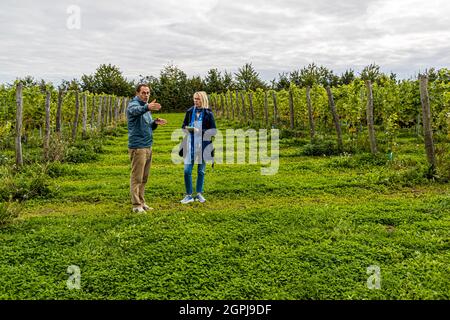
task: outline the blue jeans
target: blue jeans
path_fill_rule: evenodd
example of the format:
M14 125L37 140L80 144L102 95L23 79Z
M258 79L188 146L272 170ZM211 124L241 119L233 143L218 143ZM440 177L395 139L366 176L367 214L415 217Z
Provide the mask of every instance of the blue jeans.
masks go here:
M184 165L184 178L186 190L186 194L191 195L192 195L193 191L192 172L195 164L193 161L192 163ZM203 163L199 163L197 173L198 173L196 187L196 192L198 193L202 193L203 191L205 172L206 167L206 163L204 160Z

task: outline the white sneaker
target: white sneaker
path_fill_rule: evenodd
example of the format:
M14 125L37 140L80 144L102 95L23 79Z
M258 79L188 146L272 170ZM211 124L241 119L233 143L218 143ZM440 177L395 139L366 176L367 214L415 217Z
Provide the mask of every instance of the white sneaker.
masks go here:
M196 201L197 200L201 203L207 202L206 201L206 200L202 195L201 193L198 193L196 197Z
M187 204L193 202L194 202L194 198L190 195L186 195L184 199L180 201L183 204Z
M133 212L138 213L143 213L146 211L141 207L134 207L133 210Z

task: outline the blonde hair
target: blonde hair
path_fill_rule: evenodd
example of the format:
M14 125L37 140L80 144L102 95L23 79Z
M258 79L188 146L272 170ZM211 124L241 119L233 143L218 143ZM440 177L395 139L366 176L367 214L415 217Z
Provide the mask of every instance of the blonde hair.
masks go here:
M204 91L199 91L194 93L194 96L197 95L200 97L201 103L201 107L207 109L209 108L209 104L208 97L207 93Z

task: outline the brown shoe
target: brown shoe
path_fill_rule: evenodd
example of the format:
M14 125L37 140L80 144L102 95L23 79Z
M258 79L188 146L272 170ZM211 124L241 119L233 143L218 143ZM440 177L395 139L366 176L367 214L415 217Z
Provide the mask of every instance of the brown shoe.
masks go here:
M142 206L143 210L147 211L154 210L154 208L148 206L148 205L145 204Z
M146 211L141 207L139 205L138 207L134 207L133 210L134 213L142 213Z

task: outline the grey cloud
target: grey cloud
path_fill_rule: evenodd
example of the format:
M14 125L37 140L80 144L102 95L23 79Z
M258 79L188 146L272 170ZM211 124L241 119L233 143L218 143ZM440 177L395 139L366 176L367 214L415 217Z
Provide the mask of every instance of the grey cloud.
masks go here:
M401 0L401 8L407 12L393 12L388 2L381 0L362 1L352 0L333 2L324 0L306 1L285 0L276 2L264 0L249 1L223 0L208 1L192 0L181 2L173 0L91 1L84 0L38 1L24 0L20 1L2 0L0 14L0 30L7 31L0 34L0 82L9 81L18 76L31 75L53 81L60 81L61 77L70 78L79 77L84 73L92 73L100 63L112 63L118 65L128 77L136 77L140 74L156 76L165 64L173 62L190 75L204 75L211 67L235 72L243 63L251 61L265 79L269 80L281 72L294 70L313 61L339 71L349 68L358 69L374 61L381 65L384 70L388 69L403 75L414 74L424 66L445 67L450 59L450 29L450 7L445 0L435 0L439 7L423 13L408 5L409 0ZM66 26L68 5L80 5L82 30L69 30Z

